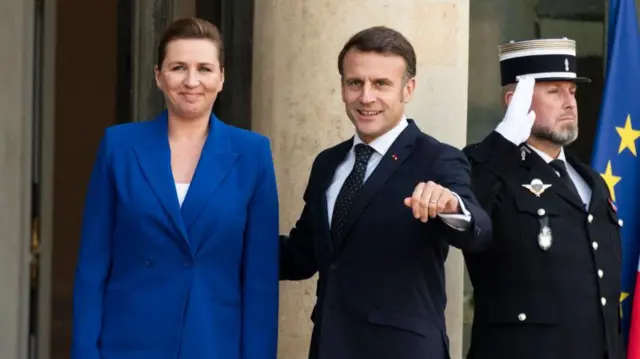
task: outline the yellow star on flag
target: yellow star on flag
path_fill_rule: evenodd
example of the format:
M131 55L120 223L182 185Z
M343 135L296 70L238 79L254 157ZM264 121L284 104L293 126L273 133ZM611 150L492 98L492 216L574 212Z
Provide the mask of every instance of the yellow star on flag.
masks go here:
M613 175L611 165L611 161L608 161L605 173L601 173L602 178L604 179L608 187L612 199L615 203L616 199L615 194L614 187L621 179L621 177Z
M629 293L623 292L622 292L620 296L620 318L624 317L623 316L622 305L621 305L623 301L629 297Z
M619 150L619 154L623 152L625 149L629 149L633 155L637 157L637 153L635 143L636 139L640 138L640 130L634 130L632 127L631 118L629 114L626 120L625 127L616 127L616 130L619 135L621 139Z

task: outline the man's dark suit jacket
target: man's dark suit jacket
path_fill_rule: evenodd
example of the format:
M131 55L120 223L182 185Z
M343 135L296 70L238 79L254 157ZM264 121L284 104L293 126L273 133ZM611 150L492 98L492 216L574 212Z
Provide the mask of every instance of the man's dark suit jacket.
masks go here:
M310 278L318 271L317 302L312 314L314 324L309 359L441 359L449 357L444 314L446 302L444 264L450 245L470 251L485 248L492 233L489 217L478 204L470 188L470 171L468 162L462 152L421 132L412 120L397 138L358 193L350 209L340 248L333 247L327 212L326 191L332 181L335 171L352 148L353 140L348 140L319 154L313 164L308 185L304 195L305 205L301 216L287 238L283 237L280 279L299 280ZM405 207L403 200L412 194L416 184L432 180L458 194L473 218L467 231L457 231L435 217L424 224L414 217L410 208Z

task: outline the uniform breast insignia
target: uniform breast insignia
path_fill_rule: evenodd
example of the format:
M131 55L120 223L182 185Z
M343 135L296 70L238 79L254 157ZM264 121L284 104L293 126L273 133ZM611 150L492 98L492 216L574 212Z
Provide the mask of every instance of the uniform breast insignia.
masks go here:
M538 219L540 226L540 231L538 235L538 245L543 251L547 251L552 245L553 240L551 231L549 223L549 218L545 209L543 208L539 208L537 213L539 217Z
M540 248L544 251L546 251L551 247L553 239L552 238L551 229L547 226L546 225L542 227L538 236L538 243Z
M533 179L530 184L523 184L522 186L526 188L532 193L538 197L551 186L550 184L545 184L539 179Z
M530 154L530 151L527 146L523 145L520 148L520 153L522 162L523 160L524 162L528 154Z

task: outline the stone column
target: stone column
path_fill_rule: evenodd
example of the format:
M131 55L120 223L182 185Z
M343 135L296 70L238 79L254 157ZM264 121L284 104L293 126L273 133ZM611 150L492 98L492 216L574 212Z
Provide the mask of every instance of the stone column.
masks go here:
M271 137L281 200L281 232L287 232L298 217L303 205L301 197L306 186L312 161L321 150L350 137L353 133L353 126L345 116L339 90L340 80L336 65L338 52L351 35L369 26L384 25L397 29L410 39L416 49L418 60L416 95L408 110L408 116L415 118L422 130L460 148L466 143L469 0L369 0L365 8L360 1L336 0L299 1L295 0L262 0L255 3L252 111L252 128ZM295 283L281 283L280 359L306 358L311 330L310 311L315 301L315 280ZM447 262L447 290L448 294L447 323L453 359L462 359L462 318L463 262L458 251L453 249Z
M8 1L3 3L0 13L0 78L2 82L0 90L0 164L0 241L0 351L2 358L11 359L27 358L28 348L29 272L29 257L31 205L32 159L33 99L34 1Z

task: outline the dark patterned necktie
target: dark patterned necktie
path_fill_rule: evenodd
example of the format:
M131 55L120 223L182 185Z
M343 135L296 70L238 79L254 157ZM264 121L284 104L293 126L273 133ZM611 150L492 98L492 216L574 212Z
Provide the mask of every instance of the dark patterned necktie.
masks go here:
M557 159L549 163L555 171L559 173L560 177L564 183L569 189L572 192L579 198L581 198L577 189L575 185L569 175L567 169L566 164L563 160Z
M332 215L331 228L335 248L338 248L340 238L346 222L348 211L356 195L358 190L362 187L367 169L367 165L370 158L374 151L372 147L361 143L355 146L355 153L356 157L354 165L350 173L341 188L337 197Z

